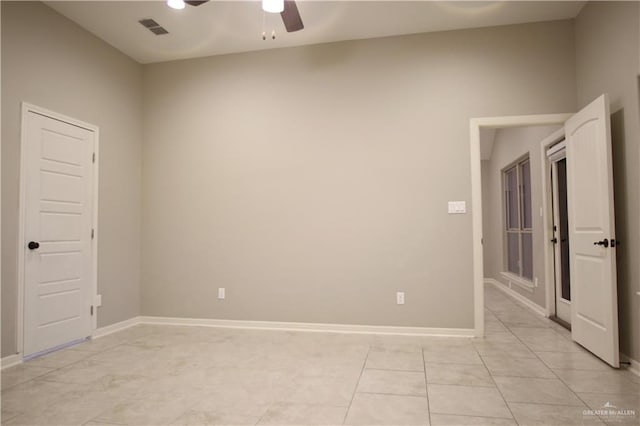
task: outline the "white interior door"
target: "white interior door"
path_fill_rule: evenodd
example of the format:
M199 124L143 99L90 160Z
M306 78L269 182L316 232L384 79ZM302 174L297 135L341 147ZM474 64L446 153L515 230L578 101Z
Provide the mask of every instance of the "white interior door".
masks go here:
M89 336L91 332L90 294L92 270L92 225L94 132L29 111L25 118L23 141L24 192L24 353L25 357Z
M572 339L577 342L614 367L619 367L617 296L612 158L609 105L607 96L603 95L565 122L567 149L567 179L570 247Z

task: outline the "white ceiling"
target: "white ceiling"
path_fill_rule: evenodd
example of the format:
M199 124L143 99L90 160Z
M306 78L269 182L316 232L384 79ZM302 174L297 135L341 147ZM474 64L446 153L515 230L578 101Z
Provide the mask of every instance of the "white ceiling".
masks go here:
M574 18L584 5L584 1L324 1L298 0L298 7L305 26L305 30L287 34L278 14L263 14L259 2L238 0L228 1L213 0L203 5L178 11L168 8L164 1L46 1L48 5L139 62L148 63L240 52L339 41L438 31ZM156 36L140 25L137 20L151 17L169 31L168 35ZM262 40L263 18L267 18L265 28L270 36L272 28L276 30L276 39Z

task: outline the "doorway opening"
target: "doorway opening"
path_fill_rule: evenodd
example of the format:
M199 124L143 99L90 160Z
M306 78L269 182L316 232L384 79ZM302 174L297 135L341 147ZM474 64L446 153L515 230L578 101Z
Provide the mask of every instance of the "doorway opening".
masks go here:
M472 207L473 247L474 310L475 332L477 336L484 336L484 282L485 284L483 245L483 191L482 168L482 134L488 132L494 132L498 129L538 126L562 126L573 114L549 114L547 115L512 116L477 118L471 119L470 128ZM547 207L543 199L543 209Z
M511 320L525 324L537 323L547 315L546 298L544 222L542 204L546 195L542 169L546 158L540 148L541 141L560 129L559 125L504 127L481 131L481 165L483 213L483 262L485 282L493 285L540 315L523 311Z

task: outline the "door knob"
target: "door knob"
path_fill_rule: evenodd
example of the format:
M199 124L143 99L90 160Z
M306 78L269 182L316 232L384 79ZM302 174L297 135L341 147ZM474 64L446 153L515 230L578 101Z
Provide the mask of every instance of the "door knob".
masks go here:
M594 242L594 245L598 245L603 246L606 248L609 247L609 240L607 239L605 239L601 241Z
M30 250L34 250L39 248L40 246L39 242L31 241L28 243L28 247Z

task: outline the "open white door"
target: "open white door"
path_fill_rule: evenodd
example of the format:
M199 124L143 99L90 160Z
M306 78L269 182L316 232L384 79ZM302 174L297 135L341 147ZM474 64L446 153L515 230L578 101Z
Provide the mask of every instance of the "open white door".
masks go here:
M619 367L619 357L615 237L611 136L608 95L603 95L565 122L567 150L567 178L570 249L571 287L572 302L571 307L572 339L614 367Z

